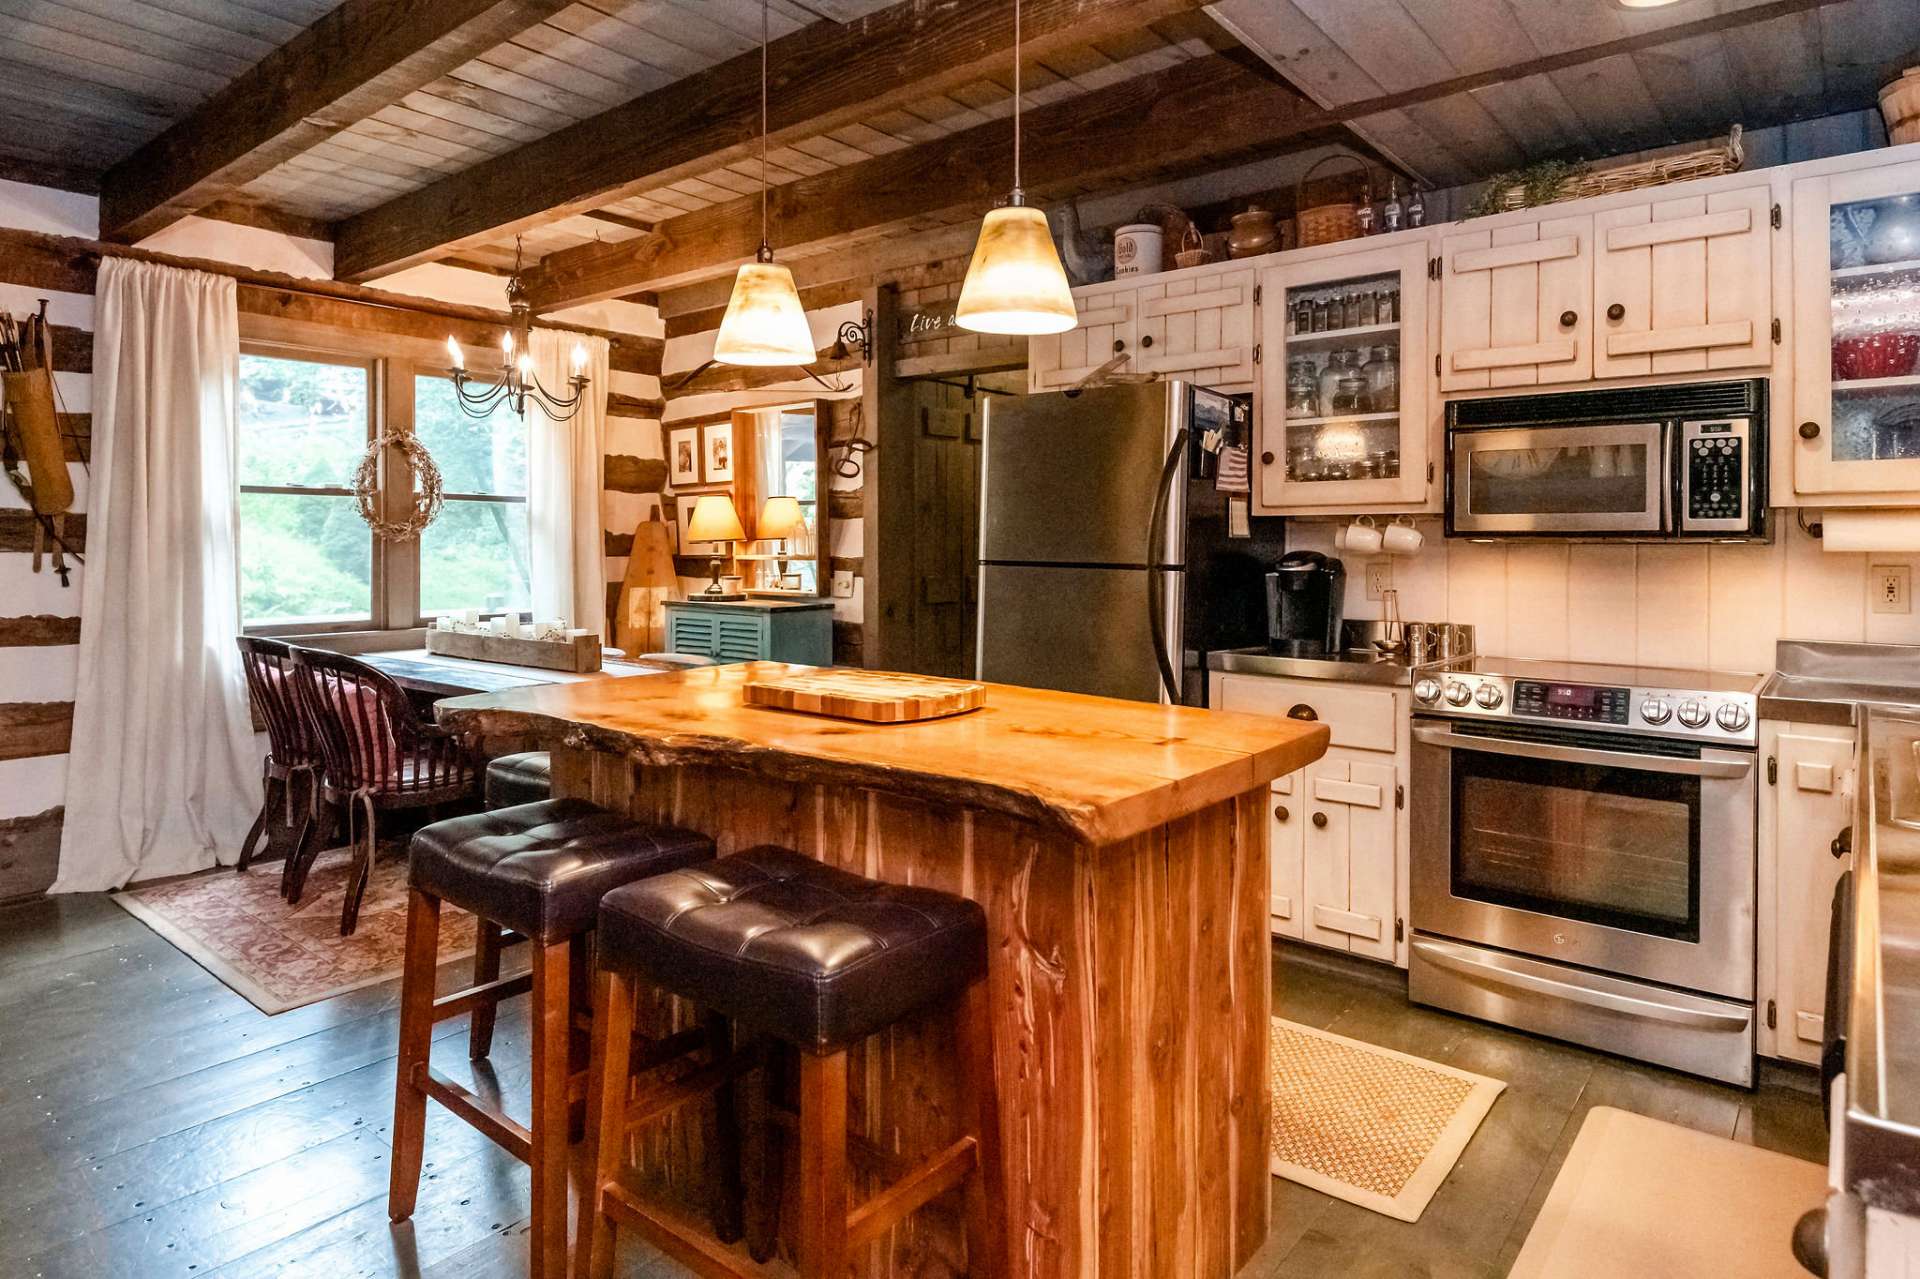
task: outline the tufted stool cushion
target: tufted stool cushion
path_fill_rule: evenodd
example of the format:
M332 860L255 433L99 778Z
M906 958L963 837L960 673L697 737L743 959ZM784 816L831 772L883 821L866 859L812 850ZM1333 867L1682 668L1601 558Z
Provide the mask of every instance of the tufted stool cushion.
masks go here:
M951 998L984 972L986 961L985 915L977 903L944 892L870 881L784 849L764 847L626 885L608 893L601 906L597 951L603 966L626 969L669 991L790 1042L819 1052L863 1039L924 1005Z
M414 835L410 851L410 885L544 944L592 929L601 896L622 884L710 859L715 849L707 836L680 829L642 825L579 799L547 800L450 819L425 826Z
M486 765L485 797L488 808L500 808L547 799L551 793L551 761L549 752L526 752L496 757Z

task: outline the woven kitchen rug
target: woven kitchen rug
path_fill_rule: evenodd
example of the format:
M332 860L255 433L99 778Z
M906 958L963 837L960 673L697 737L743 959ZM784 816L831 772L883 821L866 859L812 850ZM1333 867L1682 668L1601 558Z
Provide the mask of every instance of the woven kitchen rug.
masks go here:
M1504 1082L1276 1018L1271 1019L1269 1061L1272 1098L1271 1173L1392 1218L1416 1222L1505 1086Z
M376 859L353 936L341 938L338 925L352 852L341 848L321 853L311 868L300 904L292 907L279 896L280 862L261 863L240 874L228 867L113 893L110 898L263 1012L273 1015L398 977L402 972L408 895L405 857ZM441 963L472 955L475 945L474 917L449 906L443 910L440 949Z

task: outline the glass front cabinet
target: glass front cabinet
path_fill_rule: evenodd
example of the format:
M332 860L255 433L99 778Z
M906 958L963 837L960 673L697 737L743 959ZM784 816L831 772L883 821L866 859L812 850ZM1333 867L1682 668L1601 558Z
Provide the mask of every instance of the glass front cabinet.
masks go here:
M1793 184L1795 304L1794 343L1794 406L1791 434L1794 489L1801 495L1908 494L1920 491L1920 161L1889 166L1800 179Z
M1404 243L1269 267L1261 273L1261 398L1258 458L1258 510L1266 514L1422 508L1435 492L1429 446L1431 431L1428 240L1414 235Z

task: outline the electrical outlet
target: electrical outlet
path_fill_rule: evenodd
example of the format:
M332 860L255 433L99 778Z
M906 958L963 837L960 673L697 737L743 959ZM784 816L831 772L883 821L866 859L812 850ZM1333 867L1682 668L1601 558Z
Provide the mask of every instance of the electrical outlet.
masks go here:
M843 570L832 573L832 590L835 597L845 599L851 599L854 593L854 576L851 571Z
M1392 563L1390 558L1383 557L1365 562L1365 595L1368 600L1382 600L1384 592L1393 588Z
M1905 565L1877 565L1870 568L1871 598L1871 612L1885 614L1907 614L1911 612L1910 588L1911 584L1911 568Z

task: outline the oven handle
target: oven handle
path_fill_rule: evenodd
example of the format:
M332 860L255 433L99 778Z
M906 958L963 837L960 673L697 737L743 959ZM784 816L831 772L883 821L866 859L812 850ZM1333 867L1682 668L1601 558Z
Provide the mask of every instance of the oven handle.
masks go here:
M1699 760L1629 753L1460 734L1443 728L1419 726L1413 729L1414 741L1445 749L1461 749L1569 763L1621 768L1635 771L1671 773L1713 779L1735 779L1747 776L1754 768L1752 756L1704 752Z
M1751 1020L1748 1014L1687 1007L1587 987L1531 973L1515 971L1490 960L1478 958L1465 948L1418 936L1411 945L1426 962L1474 977L1490 975L1497 984L1637 1017L1702 1028L1744 1028Z

